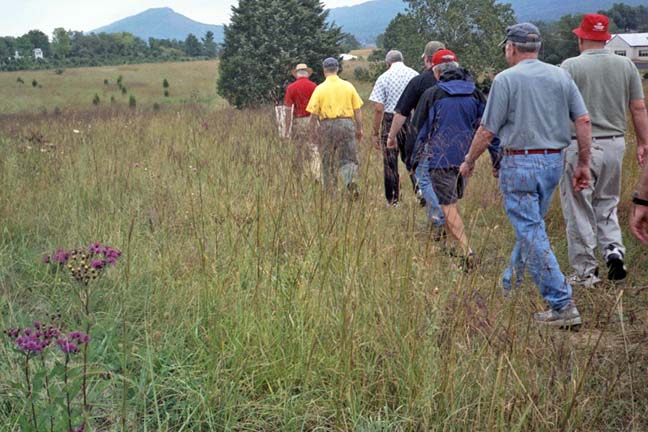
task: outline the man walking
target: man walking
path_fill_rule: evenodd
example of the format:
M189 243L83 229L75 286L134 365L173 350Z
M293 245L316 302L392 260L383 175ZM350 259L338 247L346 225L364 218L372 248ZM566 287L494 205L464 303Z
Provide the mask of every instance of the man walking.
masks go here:
M625 252L617 212L621 189L621 175L625 145L624 135L626 131L628 108L633 121L637 139L637 156L640 164L644 163L648 154L648 122L641 79L638 70L629 58L616 55L605 48L606 41L612 37L608 32L608 17L598 14L586 14L583 18L580 27L572 31L578 38L581 55L564 61L562 67L570 73L581 93L588 109L592 124L591 174L592 186L578 193L570 187L578 154L577 143L573 140L565 153L565 170L560 183L561 202L566 223L569 261L575 272L570 278L570 284L592 286L600 281L595 250L598 245L607 266L607 278L612 281L620 281L626 278L627 272L624 262Z
M305 64L299 63L292 72L295 81L287 87L284 102L285 106L291 108L293 114L292 119L286 115L286 130L290 130L292 124L292 138L297 144L301 154L304 158L312 175L318 180L321 175L319 153L315 144L310 140L309 133L309 126L310 114L306 109L311 96L316 87L315 83L309 79L314 71Z
M590 120L583 100L574 82L566 71L538 60L538 53L541 46L541 35L536 26L527 22L508 27L503 46L506 61L511 67L495 77L480 126L460 169L461 175L470 176L474 169L476 160L487 147L495 134L500 137L503 154L499 174L499 182L506 212L515 232L516 240L509 265L501 279L505 295L520 285L525 269L529 271L541 294L551 307L548 311L534 314L537 323L558 326L573 326L581 323L581 317L572 297L572 288L561 271L550 245L545 226L544 219L561 176L563 165L562 150L570 144L570 119L575 123L578 146L578 160L574 169L573 186L578 192L587 187L590 179L589 163L591 136Z
M469 245L462 219L457 206L458 200L462 198L466 184L463 177L459 173L459 167L463 161L483 113L486 101L484 95L477 89L473 80L468 71L459 67L457 56L451 50L438 50L433 57L432 70L438 83L424 92L417 106L415 123L419 131L413 156L416 175L420 189L426 200L431 192L437 196L445 217L447 231L452 239L458 243L463 254L463 268L470 271L476 263L476 257Z
M402 52L395 50L391 50L386 54L385 61L389 69L377 79L369 99L374 105L373 138L376 149L382 150L383 156L385 194L388 205L397 205L400 198L400 182L398 170L398 160L399 150L403 162L407 163L406 159L409 155L406 147L408 139L412 140L410 127L402 128L396 136L397 148L387 148L387 140L394 116L397 102L411 79L419 74L404 64ZM412 177L413 187L417 185Z
M330 192L334 192L337 186L337 165L338 163L347 189L354 200L359 197L357 182L358 163L356 141L361 142L363 135L363 129L361 107L363 102L352 84L343 80L338 76L339 64L335 58L326 58L323 63L325 82L317 86L311 97L306 110L311 113L310 128L314 143L319 141L321 150L324 187Z
M436 85L437 81L432 71L432 60L435 53L440 50L445 48L443 43L436 41L431 41L426 44L422 57L424 64L424 72L411 79L398 101L395 108L395 114L388 134L387 147L393 149L397 148L397 142L396 138L399 134L402 128L412 128L413 126L409 120L412 112L416 107L422 94L428 89ZM421 197L421 205L426 205L429 219L434 221L434 226L439 229L445 224L443 213L433 189L431 192L427 199ZM413 168L409 162L411 158L411 154L413 150L415 138L418 132L414 127L411 132L406 130L406 135L413 137L406 142L404 156L406 161L406 167L410 173L410 178L415 182L415 176Z

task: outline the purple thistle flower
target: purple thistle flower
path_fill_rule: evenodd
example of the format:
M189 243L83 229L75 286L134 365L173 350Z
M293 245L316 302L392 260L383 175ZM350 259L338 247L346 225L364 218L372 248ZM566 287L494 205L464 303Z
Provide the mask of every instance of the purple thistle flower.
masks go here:
M51 257L48 255L46 255L43 259L43 263L46 264L50 264L51 260Z
M42 323L38 320L34 322L34 327L39 330L41 329Z
M60 248L55 251L56 252L52 255L51 259L53 262L61 264L66 264L69 258L69 253Z
M102 250L102 245L100 242L96 242L92 244L87 248L89 252L98 253L100 253L101 248Z
M91 261L91 267L98 270L103 268L105 266L106 262L105 260L98 259L96 260Z
M87 344L90 340L90 336L80 331L74 331L68 335L69 340L75 341L79 344Z
M65 338L61 338L57 340L57 344L63 353L68 354L73 354L77 352L78 352L78 346L73 342Z
M28 337L32 335L32 329L30 328L26 328L25 330L24 328L23 334Z

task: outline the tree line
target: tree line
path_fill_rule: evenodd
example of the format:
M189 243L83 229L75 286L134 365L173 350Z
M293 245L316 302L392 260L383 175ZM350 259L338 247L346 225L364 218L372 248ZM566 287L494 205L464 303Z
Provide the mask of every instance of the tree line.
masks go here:
M86 34L80 31L69 31L58 27L53 33L51 41L47 35L39 30L32 30L19 37L0 37L0 70L5 71L86 66L96 66L129 63L159 62L203 58L216 58L222 48L214 39L214 32L208 31L201 39L191 33L183 40L150 38L146 41L129 33L94 33ZM35 59L33 49L42 49L43 59Z
M423 0L405 0L409 5L407 11L395 17L377 41L378 48L374 53L371 60L379 61L383 59L386 52L391 49L400 49L410 65L419 65L422 46L429 40L437 39L444 42L457 53L461 62L473 71L497 70L505 67L503 57L497 45L498 40L503 38L505 26L512 24L515 20L513 11L507 3L497 3L493 0L441 0L434 2ZM577 56L579 52L576 38L571 31L580 25L583 14L568 14L556 21L548 22L542 21L534 22L539 28L543 37L543 46L540 56L541 60L557 65L567 58ZM608 10L597 11L610 17L610 29L611 33L628 32L648 32L648 6L630 6L618 3ZM376 73L368 74L370 80L380 71L378 66Z

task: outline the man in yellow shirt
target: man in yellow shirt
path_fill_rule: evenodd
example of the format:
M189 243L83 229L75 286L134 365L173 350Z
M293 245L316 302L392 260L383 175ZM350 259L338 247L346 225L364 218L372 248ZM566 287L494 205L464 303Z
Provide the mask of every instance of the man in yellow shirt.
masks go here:
M323 176L324 186L327 191L334 192L337 186L337 162L340 168L346 188L350 192L352 199L357 199L359 195L358 188L356 181L358 173L358 164L356 140L361 142L363 135L362 116L361 109L363 102L352 84L343 80L338 76L339 64L335 58L326 58L323 63L324 74L327 79L316 88L306 109L311 114L310 129L313 141L319 143L320 152L322 159Z

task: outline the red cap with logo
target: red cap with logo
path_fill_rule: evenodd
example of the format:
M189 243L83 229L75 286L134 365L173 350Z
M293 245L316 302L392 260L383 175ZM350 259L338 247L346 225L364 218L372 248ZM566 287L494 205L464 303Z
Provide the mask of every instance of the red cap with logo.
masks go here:
M436 52L432 58L432 62L433 66L436 66L443 63L454 62L458 61L457 57L455 53L447 49L443 49Z
M573 33L580 38L585 40L606 41L612 38L608 31L608 26L609 20L605 15L597 14L585 14L579 28L574 29Z

